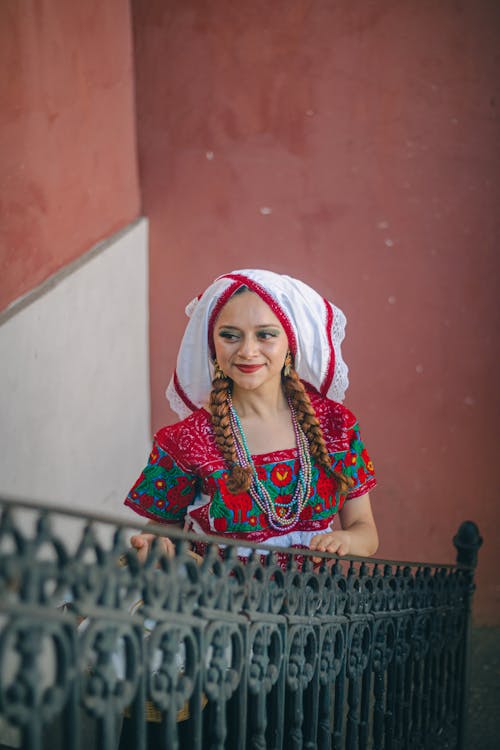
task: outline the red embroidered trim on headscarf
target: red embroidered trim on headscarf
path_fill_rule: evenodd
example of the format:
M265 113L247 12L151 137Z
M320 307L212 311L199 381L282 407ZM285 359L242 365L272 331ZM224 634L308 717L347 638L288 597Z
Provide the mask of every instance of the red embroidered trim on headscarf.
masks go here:
M185 404L192 412L196 411L198 407L192 403L186 394L179 382L176 369L174 371L173 380L175 389L177 393L182 400Z

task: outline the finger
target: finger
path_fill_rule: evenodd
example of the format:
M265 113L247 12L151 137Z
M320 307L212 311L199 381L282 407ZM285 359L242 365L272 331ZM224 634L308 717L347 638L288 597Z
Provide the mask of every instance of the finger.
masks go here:
M174 556L176 551L174 543L169 539L167 538L163 538L162 541L165 551L168 557L172 557Z
M146 544L139 548L135 548L137 549L137 557L138 561L142 564L147 560L149 550L149 546L150 545Z
M148 550L153 548L170 557L174 556L176 551L174 543L169 538L152 534L143 534L145 533L132 537L131 541L136 548L137 549L147 546ZM134 545L133 539L138 540Z
M341 544L338 542L336 542L331 544L328 548L328 552L329 552L333 554L340 554L339 549L341 548Z
M143 535L135 535L130 538L130 542L131 546L137 549L141 548L145 545L147 545L147 540L146 540L141 536Z
M188 550L187 553L189 557L193 559L196 563L197 565L201 565L203 561L203 557L197 553L191 550Z
M326 552L331 552L335 551L338 543L335 541L328 542L324 541L317 545L317 551Z

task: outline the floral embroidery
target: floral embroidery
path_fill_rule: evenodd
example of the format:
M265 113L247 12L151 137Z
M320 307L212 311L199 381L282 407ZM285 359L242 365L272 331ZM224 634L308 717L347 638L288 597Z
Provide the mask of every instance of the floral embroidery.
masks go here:
M358 457L357 454L349 452L346 456L345 458L345 462L346 468L350 468L356 465L358 461Z
M373 474L374 472L374 466L370 458L366 449L363 449L361 453L362 458L366 469L368 473Z
M226 531L227 527L227 519L224 517L219 517L214 519L214 527L216 531L221 533Z
M303 510L302 515L303 516L301 516L303 520L310 520L312 517L313 513L313 509L311 505L307 505Z
M225 483L225 478L228 474L224 474L220 486L220 494L225 508L231 510L233 524L245 524L248 519L248 513L253 506L253 501L249 494L245 492L244 493L234 494L229 491Z
M159 465L162 466L165 470L169 471L174 467L174 463L172 457L167 454L163 455L162 455L158 462Z
M151 495L145 494L143 494L140 498L140 506L146 509L149 508L153 505L154 499Z
M146 515L154 520L168 520L177 521L185 512L186 508L194 498L197 481L195 477L188 477L177 467L172 459L155 443L149 457L149 463L139 477L129 494L126 502L141 514Z
M270 474L271 480L275 486L282 488L287 486L291 483L293 476L293 472L291 467L284 463L280 463L273 467Z
M260 465L262 466L256 466L257 475L260 481L262 481L266 482L268 479L268 473L267 468L268 467Z

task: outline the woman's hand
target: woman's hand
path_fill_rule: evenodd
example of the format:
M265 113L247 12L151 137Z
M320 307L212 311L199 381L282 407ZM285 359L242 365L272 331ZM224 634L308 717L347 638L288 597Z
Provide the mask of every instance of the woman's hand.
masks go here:
M339 555L369 556L374 554L378 547L378 535L371 508L369 493L347 501L339 513L342 529L316 535L311 539L310 549L332 553ZM313 558L313 562L320 562L322 558Z
M172 557L175 555L175 546L171 540L165 537L164 537L145 532L132 536L130 540L131 546L137 550L137 555L139 562L144 563L146 560L150 550L150 547L155 539L158 539L160 544L162 545L167 556Z
M351 553L352 538L349 531L340 530L316 535L311 540L310 545L310 549L324 552L335 553L340 556L346 555ZM322 558L317 558L313 557L313 562L320 562Z

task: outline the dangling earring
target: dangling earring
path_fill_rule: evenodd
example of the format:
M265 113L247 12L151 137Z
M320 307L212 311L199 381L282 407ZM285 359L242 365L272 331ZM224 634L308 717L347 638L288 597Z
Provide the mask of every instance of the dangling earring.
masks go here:
M284 376L286 377L290 376L292 369L293 364L292 359L292 357L290 351L288 351L285 359L283 371Z
M216 380L222 379L226 377L224 373L220 367L216 359L215 359L213 363L214 369L214 374L213 379Z

